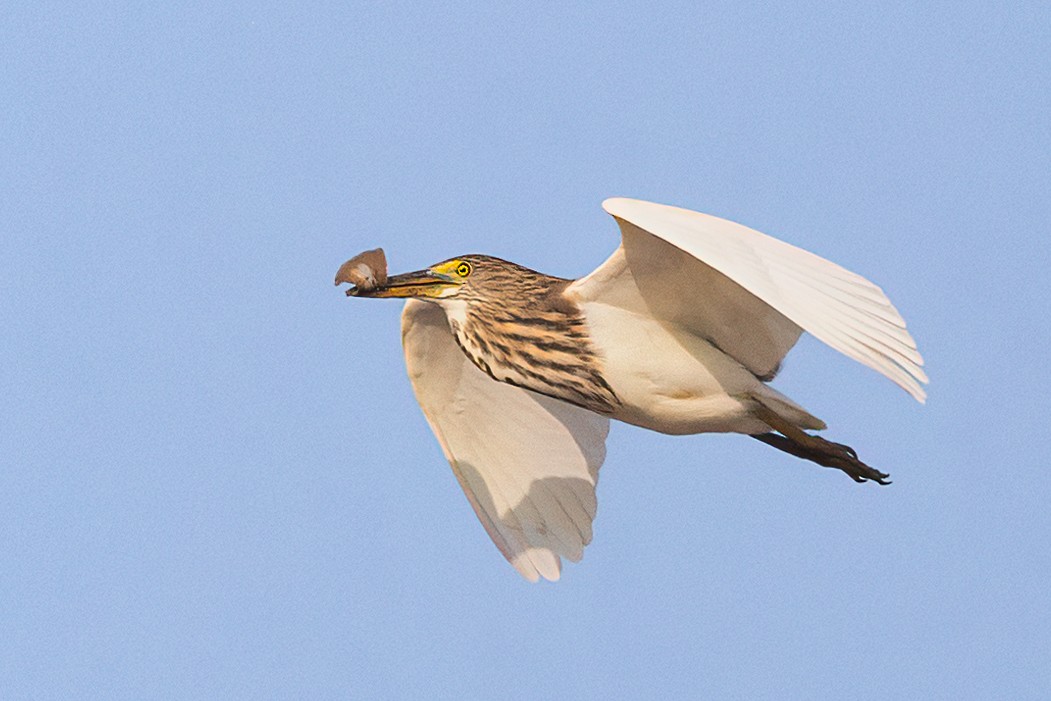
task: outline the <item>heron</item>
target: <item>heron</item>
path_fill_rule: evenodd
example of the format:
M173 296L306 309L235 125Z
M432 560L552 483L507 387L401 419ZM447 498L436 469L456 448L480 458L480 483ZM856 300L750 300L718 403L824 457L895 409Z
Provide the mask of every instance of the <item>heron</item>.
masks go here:
M862 462L852 448L812 434L827 424L769 384L803 331L886 376L923 404L925 400L923 360L901 316L878 285L832 262L739 223L678 207L619 197L604 200L603 207L618 223L622 241L612 255L589 275L573 280L551 276L487 255L462 255L424 269L351 286L347 296L406 299L400 323L407 371L418 402L472 508L499 551L529 581L560 579L563 558L577 563L591 540L597 505L595 491L611 419L666 434L742 433L791 455L843 472L856 481L888 484L888 475ZM338 274L336 282L361 282Z

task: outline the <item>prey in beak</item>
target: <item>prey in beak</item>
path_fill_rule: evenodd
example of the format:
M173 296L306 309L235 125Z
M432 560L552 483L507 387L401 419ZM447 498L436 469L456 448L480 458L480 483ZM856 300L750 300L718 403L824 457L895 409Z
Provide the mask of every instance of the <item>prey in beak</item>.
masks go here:
M345 292L349 296L355 296L361 292L371 290L387 284L387 264L383 248L377 248L360 254L345 262L338 270L335 279L335 284L348 283L353 286Z
M353 286L346 291L347 296L382 298L441 298L458 287L458 282L453 276L432 270L417 271L388 277L385 255L382 248L364 252L345 262L338 270L335 279L335 284L348 283Z

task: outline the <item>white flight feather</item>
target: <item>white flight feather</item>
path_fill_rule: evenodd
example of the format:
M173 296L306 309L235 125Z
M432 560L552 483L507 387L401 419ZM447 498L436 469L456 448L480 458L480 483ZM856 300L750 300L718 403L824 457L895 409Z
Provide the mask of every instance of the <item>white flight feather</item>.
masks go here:
M596 511L595 489L600 465L604 458L609 419L584 409L501 382L497 382L474 366L456 344L444 310L437 303L409 300L402 315L402 329L407 368L417 398L459 482L483 526L502 553L527 580L560 578L560 556L577 562L592 535L591 524Z
M743 305L743 297L755 297L781 316L839 351L887 376L921 402L925 401L923 361L903 319L880 288L864 278L814 254L734 222L680 208L625 198L611 198L602 203L605 210L616 218L622 229L624 256L615 255L600 268L570 287L578 299L598 302L616 298L625 260L668 257L665 242L721 273L740 288L735 294L720 288L721 296L713 297L704 286L677 290L676 315L691 305ZM781 343L759 343L761 331L769 334L770 314L754 313L721 318L717 309L711 311L711 321L694 331L718 344L723 350L758 374L764 374L772 356L787 354L794 340L789 333L782 334ZM659 300L653 314L661 315Z

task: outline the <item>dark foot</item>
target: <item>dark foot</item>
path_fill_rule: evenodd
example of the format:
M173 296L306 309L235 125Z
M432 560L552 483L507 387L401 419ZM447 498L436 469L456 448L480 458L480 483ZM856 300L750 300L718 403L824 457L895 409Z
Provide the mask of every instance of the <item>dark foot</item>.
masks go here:
M888 475L877 470L860 461L855 451L848 446L832 442L809 434L760 403L755 410L755 415L777 433L758 434L753 437L778 449L801 458L809 460L823 466L839 469L859 483L871 480L883 485L889 484Z
M857 482L861 483L871 480L882 485L890 484L888 473L882 473L859 460L855 451L848 446L828 441L819 437L804 434L809 438L808 445L803 445L779 434L767 433L751 436L754 438L797 457L811 461L823 466L841 470Z

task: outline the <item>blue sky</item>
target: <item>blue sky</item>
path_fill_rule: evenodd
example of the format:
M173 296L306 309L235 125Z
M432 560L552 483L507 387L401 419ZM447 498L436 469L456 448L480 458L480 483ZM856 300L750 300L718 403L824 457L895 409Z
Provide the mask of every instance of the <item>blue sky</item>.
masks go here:
M1051 186L1051 12L1040 3L826 5L593 3L554 8L464 3L428 10L415 3L159 7L89 2L11 4L0 15L0 567L0 694L5 698L786 698L1046 698L1051 695L1049 333ZM528 585L502 559L471 512L415 403L400 360L398 303L346 299L330 282L339 263L363 249L383 245L393 270L412 270L463 252L485 252L568 278L589 272L617 246L618 231L599 203L612 194L661 201L732 218L814 251L877 281L907 318L933 378L925 407L874 373L805 337L775 385L829 422L829 434L893 476L894 486L859 485L738 436L667 437L615 424L601 481L594 543L558 584Z

